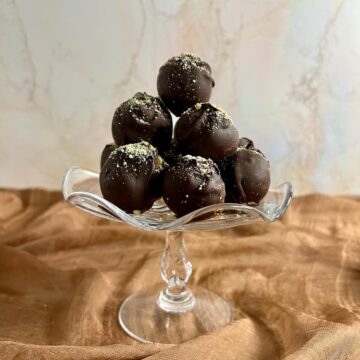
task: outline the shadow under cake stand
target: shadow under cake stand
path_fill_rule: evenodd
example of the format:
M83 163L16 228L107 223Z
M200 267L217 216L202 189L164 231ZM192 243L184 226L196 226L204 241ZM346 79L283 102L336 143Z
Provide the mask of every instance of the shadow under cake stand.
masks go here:
M126 213L102 197L99 185L99 174L79 167L73 167L68 170L63 180L63 194L66 201L82 210L102 218L119 222L123 222L143 230L152 231L166 231L166 237L165 246L161 260L160 273L166 285L161 287L155 286L143 290L130 296L121 304L118 315L119 322L123 330L131 337L141 342L148 343L179 343L212 331L229 323L233 319L230 304L220 296L206 289L199 287L188 287L187 284L192 272L192 265L187 256L184 243L184 232L194 230L207 230L222 229L257 222L272 222L279 218L286 210L292 198L292 187L290 183L286 182L271 189L262 201L256 207L243 204L228 203L211 205L192 212L180 218L176 218L166 205L161 201L156 202L150 210L138 215Z

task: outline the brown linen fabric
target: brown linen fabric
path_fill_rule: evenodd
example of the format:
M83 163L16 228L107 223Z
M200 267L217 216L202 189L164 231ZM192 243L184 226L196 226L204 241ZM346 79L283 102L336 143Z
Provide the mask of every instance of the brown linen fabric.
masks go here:
M212 290L228 299L233 304L235 320L229 325L217 331L179 345L140 344L125 335L118 325L116 314L120 303L130 294L148 285L159 281L159 262L165 234L140 231L129 226L99 219L67 205L63 202L60 193L37 190L2 190L0 194L0 359L254 359L360 359L360 199L312 195L294 199L285 217L273 224L254 224L221 231L187 233L187 246L194 268L191 282Z

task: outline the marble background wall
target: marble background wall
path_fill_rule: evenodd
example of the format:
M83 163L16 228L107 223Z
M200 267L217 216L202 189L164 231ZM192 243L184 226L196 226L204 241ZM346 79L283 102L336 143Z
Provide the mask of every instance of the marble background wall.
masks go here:
M157 70L167 58L185 51L197 53L212 65L216 83L213 93L213 101L223 106L235 121L242 135L252 138L268 156L272 164L273 182L292 180L297 194L312 192L343 193L360 193L360 1L356 0L156 0L131 1L105 0L0 0L0 186L59 188L62 176L68 167L76 164L92 169L98 169L99 154L104 144L111 141L110 124L115 107L140 89L155 94Z

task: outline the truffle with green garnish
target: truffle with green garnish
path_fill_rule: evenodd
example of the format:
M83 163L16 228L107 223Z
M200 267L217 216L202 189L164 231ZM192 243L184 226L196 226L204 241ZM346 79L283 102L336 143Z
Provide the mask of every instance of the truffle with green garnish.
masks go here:
M206 159L198 156L186 155L176 162L173 166L168 168L164 171L163 182L163 198L168 207L179 217L200 208L210 205L224 202L225 196L225 186L217 166L211 159Z
M175 125L174 134L180 153L196 155L215 160L220 160L235 153L238 146L239 138L238 132L229 116L218 106L208 103L198 103L182 114Z
M128 213L132 213L136 214L141 213L151 208L153 204L161 195L162 173L166 166L166 164L158 154L157 149L147 142L143 141L138 143L124 145L119 147L112 151L100 172L100 187L104 198Z
M165 104L177 117L190 107L199 102L206 102L210 100L212 89L215 84L210 65L194 55L185 53L171 58L160 68L157 80L157 84L158 94Z
M112 135L117 146L119 146L131 143L136 143L143 140L150 143L161 151L165 149L169 146L172 136L172 120L170 112L166 108L160 99L149 95L145 92L138 92L130 99L121 104L116 110L112 122Z

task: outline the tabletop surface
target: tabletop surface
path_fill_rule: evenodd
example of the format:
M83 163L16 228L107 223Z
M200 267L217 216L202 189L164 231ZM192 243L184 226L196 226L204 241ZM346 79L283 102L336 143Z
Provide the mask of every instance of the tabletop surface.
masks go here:
M193 266L192 284L205 287L223 296L233 305L235 321L220 330L179 345L140 344L125 335L119 327L116 316L120 303L130 294L160 280L158 273L164 234L140 231L126 225L97 218L65 204L60 193L31 189L19 191L13 190L0 190L0 347L1 359L143 359L329 359L331 355L338 359L360 359L360 271L360 199L312 195L295 198L284 217L273 224L260 223L241 226L231 229L207 232L191 232L187 234L187 247Z

